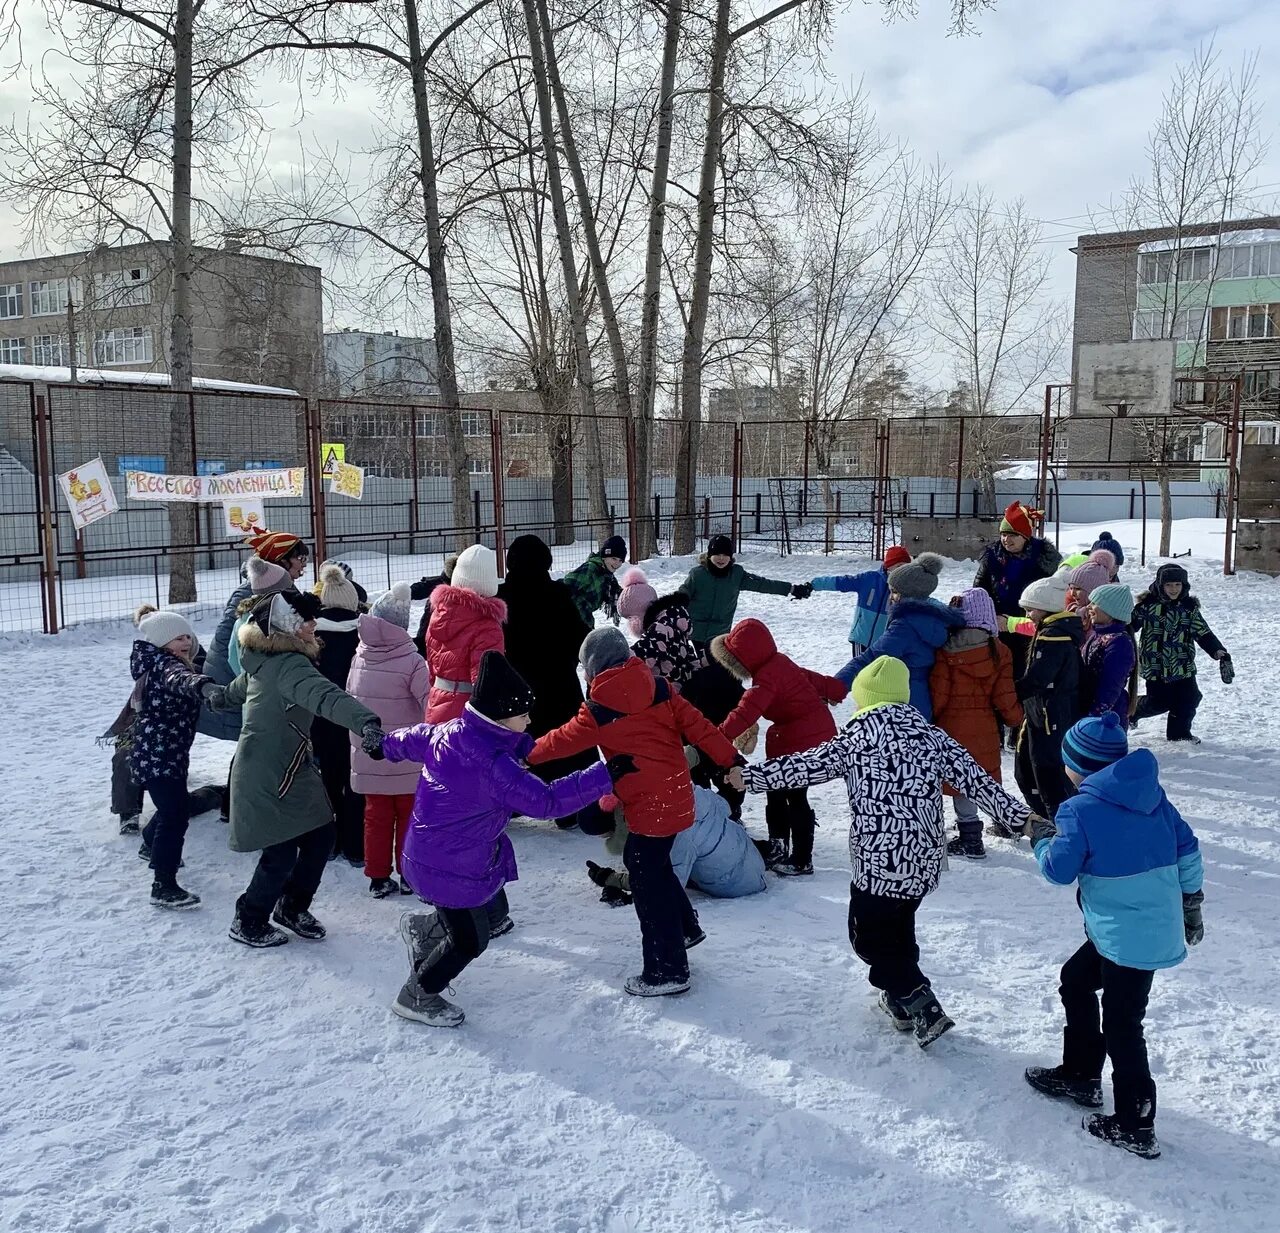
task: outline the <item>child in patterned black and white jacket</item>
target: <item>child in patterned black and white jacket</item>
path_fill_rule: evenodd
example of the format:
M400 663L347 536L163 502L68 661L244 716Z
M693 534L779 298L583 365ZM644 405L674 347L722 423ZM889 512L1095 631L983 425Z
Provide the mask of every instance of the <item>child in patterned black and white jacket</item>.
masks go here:
M924 897L937 887L945 845L941 784L949 783L983 811L1017 832L1028 822L1031 812L996 783L957 742L933 726L910 704L910 672L902 661L882 655L858 674L851 687L858 711L834 738L806 752L779 757L743 770L747 792L800 788L844 778L849 796L852 873L848 931L856 955L869 966L868 981L881 992L878 1005L901 1031L913 1030L922 1049L953 1026L920 968L914 919Z

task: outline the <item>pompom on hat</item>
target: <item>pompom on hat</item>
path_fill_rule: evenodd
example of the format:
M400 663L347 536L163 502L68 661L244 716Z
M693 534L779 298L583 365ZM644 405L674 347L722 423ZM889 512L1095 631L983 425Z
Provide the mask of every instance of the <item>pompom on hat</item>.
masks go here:
M387 621L388 623L407 630L410 621L411 603L411 587L408 582L399 581L375 600L369 610L371 616Z
M620 578L621 592L618 601L618 611L621 616L626 618L633 634L638 637L644 632L643 619L648 606L657 598L657 591L648 581L644 572L637 567L632 567Z
M932 595L938 586L939 577L945 562L939 554L924 552L914 559L891 569L888 574L889 588L900 596L908 598L926 598Z
M358 608L359 602L358 596L350 577L336 561L324 564L320 571L317 593L324 607L354 611Z
M1034 521L1043 518L1043 512L1030 508L1020 501L1015 501L1006 507L999 528L1001 533L1011 532L1029 539L1034 537Z
M1079 721L1064 734L1062 742L1062 754L1065 765L1084 777L1101 770L1117 761L1128 753L1127 735L1116 712L1109 711L1100 717L1088 717Z
M1110 531L1102 531L1092 547L1092 551L1105 550L1114 557L1116 570L1123 566L1125 557L1122 546L1114 538Z
M285 568L255 554L249 558L245 565L245 573L254 595L265 595L293 587L293 582Z

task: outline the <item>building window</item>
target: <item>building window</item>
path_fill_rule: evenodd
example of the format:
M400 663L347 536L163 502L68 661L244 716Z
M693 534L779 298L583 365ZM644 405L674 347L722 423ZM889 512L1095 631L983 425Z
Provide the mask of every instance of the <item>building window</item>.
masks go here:
M1247 305L1215 308L1211 310L1210 335L1211 340L1248 340L1280 337L1280 302L1263 305Z
M15 284L0 284L0 319L18 318L23 316L23 287L21 283Z
M69 366L71 350L66 337L60 334L46 334L32 338L32 363L40 365ZM84 339L83 334L78 334L76 349L78 363L82 364L86 362Z
M107 271L98 276L99 300L98 307L105 308L145 305L151 303L151 290L147 267L136 267L128 269Z
M22 364L27 362L26 351L26 340L22 338L5 338L0 340L0 362L14 364Z
M422 478L446 478L449 474L449 467L447 459L434 458L419 461Z
M468 473L472 475L485 475L490 474L491 469L489 457L480 458L468 457Z
M1274 369L1246 371L1242 375L1242 397L1249 401L1271 401L1280 398L1280 370Z
M462 429L464 436L475 436L488 435L489 431L488 414L482 411L461 411L461 417Z
M439 418L436 414L427 412L418 412L415 416L415 433L418 438L434 438L442 435Z
M1210 247L1187 247L1178 252L1169 250L1139 255L1139 282L1146 285L1165 284L1174 281L1175 269L1177 282L1203 281L1210 277L1213 265L1212 259L1213 251Z
M1224 278L1251 278L1280 276L1280 243L1272 242L1261 244L1232 246L1220 249L1219 264L1219 277Z
M1179 256L1178 267L1178 282L1203 281L1210 277L1212 266L1212 250L1208 247L1182 249Z
M34 280L29 283L30 307L30 315L34 316L55 314L64 312L71 300L79 301L79 288L77 279L60 278L38 281Z
M125 327L112 330L96 332L94 338L94 363L102 365L110 365L134 363L151 363L153 359L152 330L148 327Z
M1135 311L1132 336L1134 340L1160 339L1163 335L1164 319L1164 312L1160 309Z

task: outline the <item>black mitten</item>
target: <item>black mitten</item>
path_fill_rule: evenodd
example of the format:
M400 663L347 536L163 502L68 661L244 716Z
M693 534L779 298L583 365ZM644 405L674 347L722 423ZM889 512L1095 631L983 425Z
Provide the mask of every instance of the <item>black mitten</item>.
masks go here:
M1233 663L1230 655L1223 655L1219 660L1219 666L1220 676L1223 683L1228 685L1232 683L1235 675Z
M636 772L638 768L632 755L624 753L614 755L607 760L606 764L611 780L615 784L626 775Z
M1203 891L1183 895L1184 936L1187 944L1193 946L1202 941L1204 936L1204 930L1202 914Z
M371 723L362 730L362 747L367 756L376 761L384 760L383 741L385 734L381 727L375 723Z

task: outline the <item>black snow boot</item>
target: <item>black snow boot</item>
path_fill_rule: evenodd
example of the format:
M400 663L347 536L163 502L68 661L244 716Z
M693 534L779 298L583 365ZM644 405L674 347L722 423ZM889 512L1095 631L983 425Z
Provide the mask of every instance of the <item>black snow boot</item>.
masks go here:
M1082 1119L1083 1128L1094 1137L1146 1159L1158 1159L1161 1153L1160 1147L1153 1128L1141 1128L1126 1129L1121 1126L1117 1115L1096 1114Z
M987 855L981 836L967 837L962 836L950 840L947 845L947 855L974 860L985 859Z
M369 893L373 898L383 899L398 894L398 887L394 880L389 878L370 879Z
M256 918L244 917L238 911L229 930L229 938L252 948L268 948L280 946L288 943L289 939L287 934L271 925L267 921Z
M954 1027L954 1022L941 1007L930 986L922 985L901 1001L902 1008L911 1018L916 1042L925 1049L944 1033Z
M788 843L781 839L769 839L768 844L768 850L765 856L766 869L772 869L787 862L790 856Z
M292 908L282 899L277 905L272 915L272 921L306 940L322 940L326 935L326 930L308 910Z
M140 818L141 814L134 814L127 817L121 816L119 823L119 835L131 835L139 833L141 828Z
M162 881L158 879L153 881L150 897L153 906L173 910L186 910L198 907L201 901L198 896L180 887L175 880Z
M881 990L877 1003L879 1009L888 1015L895 1028L899 1031L909 1031L913 1029L914 1023L912 1018L898 1001L886 992Z
M1063 1066L1047 1067L1036 1066L1025 1069L1024 1076L1029 1085L1044 1094L1054 1098L1068 1099L1085 1108L1101 1108L1103 1103L1101 1079L1088 1079L1070 1075Z
M189 803L190 817L194 818L213 811L222 809L222 804L225 794L225 787L205 786L190 794Z

